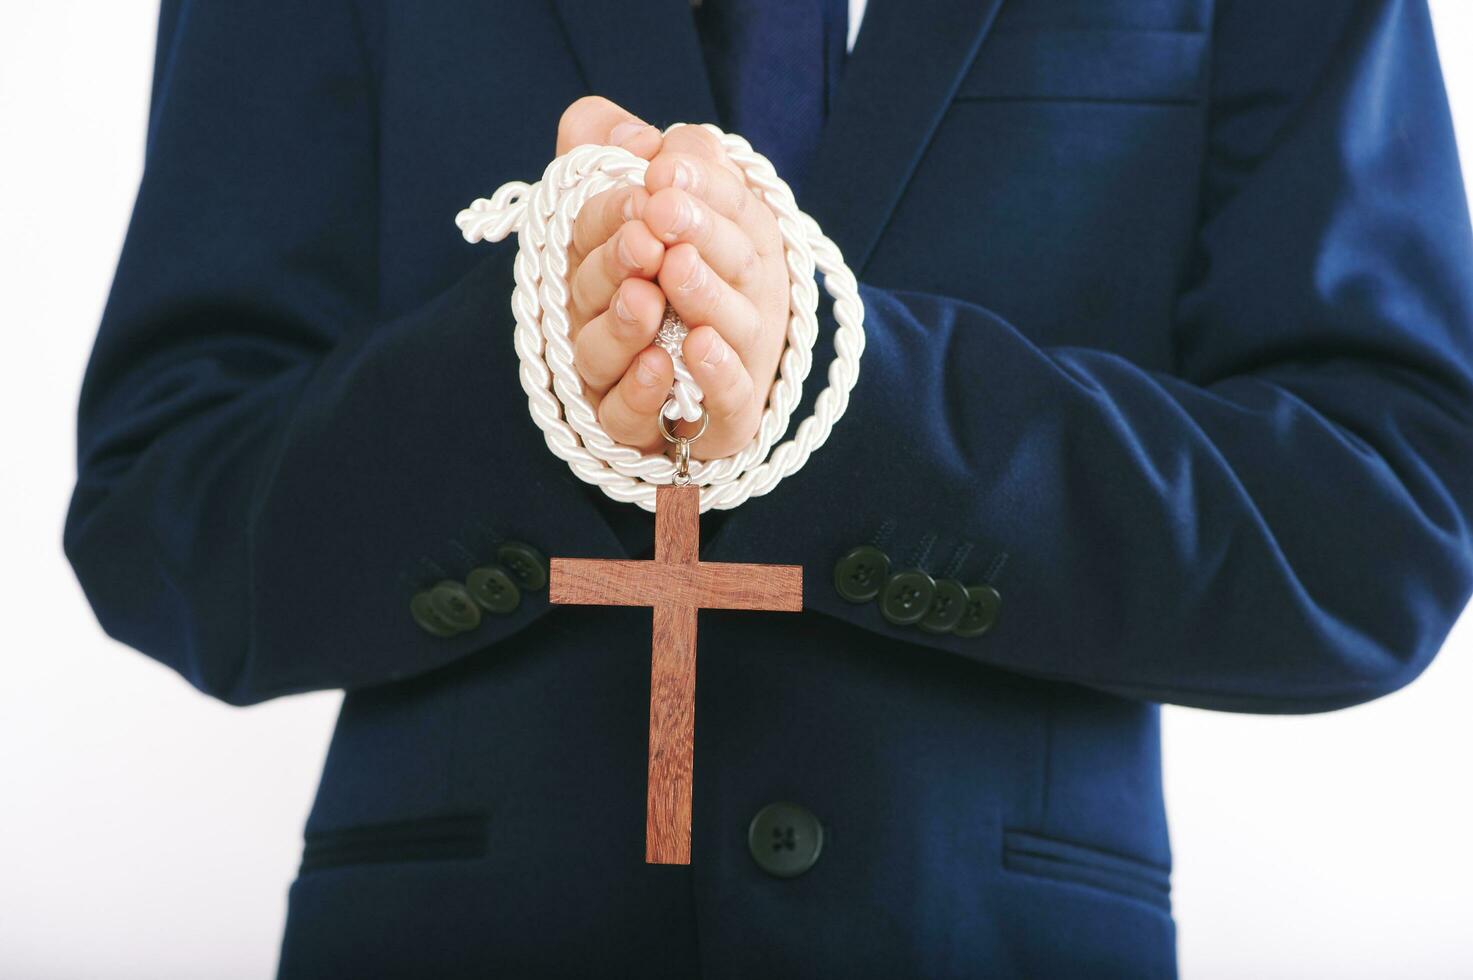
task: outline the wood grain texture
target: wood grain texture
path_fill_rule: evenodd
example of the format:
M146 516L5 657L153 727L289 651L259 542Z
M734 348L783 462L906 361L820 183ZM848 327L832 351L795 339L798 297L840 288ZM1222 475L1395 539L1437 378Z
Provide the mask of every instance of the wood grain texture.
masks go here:
M648 759L646 863L690 864L693 775L697 609L693 606L668 604L654 605Z
M699 542L699 486L689 485L684 487L660 486L656 488L655 563L691 564L698 562Z
M555 604L646 606L653 608L646 842L646 863L690 864L691 848L697 615L700 608L787 611L796 612L802 609L802 571L800 566L700 562L699 557L699 487L657 487L654 560L650 561L553 558L550 563L549 598Z
M699 563L687 565L663 565L652 561L559 559L551 559L550 600L558 604L633 606L654 606L664 603L712 609L802 611L802 567L782 565Z

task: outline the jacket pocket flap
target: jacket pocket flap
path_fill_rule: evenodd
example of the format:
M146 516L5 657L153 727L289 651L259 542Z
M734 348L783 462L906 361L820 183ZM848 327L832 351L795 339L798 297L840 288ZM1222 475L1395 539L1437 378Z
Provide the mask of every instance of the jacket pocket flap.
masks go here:
M409 861L469 859L485 856L487 848L487 821L484 815L454 815L378 824L368 824L306 833L300 873L347 865Z
M1090 885L1142 899L1169 908L1170 874L1166 868L1148 861L1073 842L1068 842L1023 831L1005 831L1003 837L1003 865L1008 870L1036 876Z

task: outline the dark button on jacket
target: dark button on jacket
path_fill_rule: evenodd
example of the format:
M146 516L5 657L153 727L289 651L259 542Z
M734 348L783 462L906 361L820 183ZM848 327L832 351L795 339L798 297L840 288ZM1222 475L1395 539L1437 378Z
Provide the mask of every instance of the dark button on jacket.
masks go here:
M415 622L420 628L434 636L446 638L459 634L461 630L442 619L434 609L430 593L426 590L413 595L410 604L410 612Z
M997 619L1001 603L1001 597L998 591L989 585L976 585L966 588L967 599L966 610L953 630L955 635L963 637L973 637L982 635L992 628Z
M496 615L507 615L520 605L521 593L517 585L503 568L493 565L475 568L467 578L467 587L475 602L487 611Z
M446 580L436 584L429 592L430 607L439 619L458 631L467 631L478 626L481 620L481 613L470 594L462 583L451 580Z
M892 574L886 582L880 601L881 614L889 621L897 625L909 625L919 622L927 613L936 591L936 584L930 575L918 569L911 569Z
M537 591L545 587L548 581L548 560L535 548L528 544L517 541L508 541L497 548L497 559L522 589L528 591Z
M930 606L919 623L920 628L930 633L943 634L950 632L960 621L965 613L968 599L965 587L954 579L942 579L935 582L936 588Z
M852 549L839 560L835 567L835 588L842 597L850 602L865 603L875 598L885 583L890 564L888 556L878 548L870 545L862 545Z
M789 802L773 802L760 809L749 824L748 846L753 859L762 870L776 877L791 878L805 873L817 862L823 843L823 828L816 816L802 805Z

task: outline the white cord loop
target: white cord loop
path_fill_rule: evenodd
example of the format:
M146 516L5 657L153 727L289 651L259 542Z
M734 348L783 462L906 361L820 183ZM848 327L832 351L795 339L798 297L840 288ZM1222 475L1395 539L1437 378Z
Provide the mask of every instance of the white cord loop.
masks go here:
M565 461L580 479L600 487L610 498L654 510L656 486L674 482L676 464L664 455L648 455L614 442L600 426L573 363L568 316L568 248L576 215L587 199L622 182L642 187L648 162L619 147L584 144L551 161L538 183L509 182L457 214L456 223L467 242L500 241L514 231L519 238L512 305L516 326L513 343L520 359L519 377L533 418L553 453ZM744 450L728 458L690 463L690 482L702 486L701 509L729 509L772 490L781 479L797 471L826 439L846 409L864 347L863 312L856 281L837 247L797 205L790 188L744 138L704 123L702 127L714 134L753 190L775 213L783 239L791 284L787 345L756 436ZM828 387L818 395L812 416L802 421L791 440L772 447L786 432L809 371L818 331L815 268L824 273L824 286L834 300L835 357L828 370ZM676 362L677 380L662 414L694 421L701 418L700 391L677 353L685 326L662 325L663 346Z

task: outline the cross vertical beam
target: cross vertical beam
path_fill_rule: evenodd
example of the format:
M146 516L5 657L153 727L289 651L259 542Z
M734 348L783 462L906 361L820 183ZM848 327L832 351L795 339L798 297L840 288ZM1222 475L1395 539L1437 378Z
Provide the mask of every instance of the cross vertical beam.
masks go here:
M690 864L693 775L697 608L664 603L654 606L648 758L646 863Z
M653 605L647 799L646 863L690 864L693 776L697 606L677 604L673 595ZM655 563L693 567L699 560L699 487L660 486L656 488Z
M654 561L551 559L549 598L555 604L646 605L653 609L647 801L646 863L690 864L691 848L697 613L702 608L802 611L802 571L800 566L705 563L699 560L699 487L658 486L656 494L655 554Z

